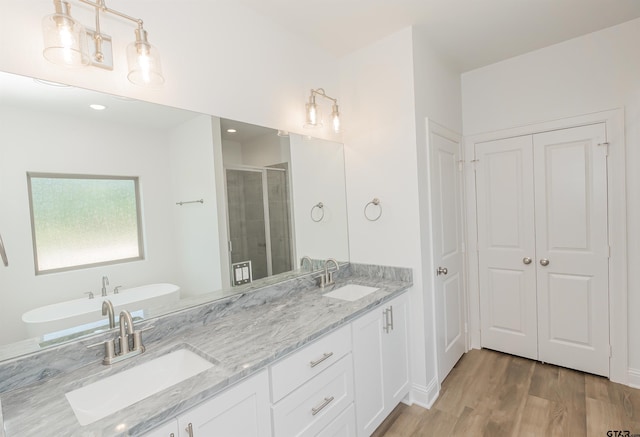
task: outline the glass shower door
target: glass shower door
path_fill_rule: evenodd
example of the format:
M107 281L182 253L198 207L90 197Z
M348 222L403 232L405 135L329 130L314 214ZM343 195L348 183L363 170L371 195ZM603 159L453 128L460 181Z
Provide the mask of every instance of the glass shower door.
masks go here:
M227 198L231 263L237 263L251 260L252 276L253 280L268 276L267 241L265 222L265 214L262 171L227 169Z

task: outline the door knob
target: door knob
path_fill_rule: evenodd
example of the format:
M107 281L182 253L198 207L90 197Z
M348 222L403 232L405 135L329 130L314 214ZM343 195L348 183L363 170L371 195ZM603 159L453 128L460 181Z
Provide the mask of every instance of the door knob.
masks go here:
M525 257L523 258L523 262L526 266L527 265L531 264L532 260L530 257Z
M440 274L447 275L448 273L448 269L444 267L438 267L437 271L437 275L442 275Z
M549 260L544 258L540 260L540 264L543 266L548 266L549 264Z

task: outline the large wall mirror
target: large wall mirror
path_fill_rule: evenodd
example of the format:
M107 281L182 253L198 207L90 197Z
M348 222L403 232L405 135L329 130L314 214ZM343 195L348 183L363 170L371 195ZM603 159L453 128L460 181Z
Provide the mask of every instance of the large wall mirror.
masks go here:
M109 298L116 310L127 309L137 318L153 317L249 289L267 281L309 272L309 264L301 268L302 258L349 260L345 189L344 152L341 144L220 118L41 81L0 72L0 233L6 258L0 259L0 360L35 351L109 328L107 317L102 315L102 302Z

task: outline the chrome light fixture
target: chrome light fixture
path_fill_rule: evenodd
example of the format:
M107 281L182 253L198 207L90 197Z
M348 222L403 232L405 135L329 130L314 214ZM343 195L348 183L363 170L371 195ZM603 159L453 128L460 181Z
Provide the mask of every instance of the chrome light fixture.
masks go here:
M90 65L106 69L113 70L112 48L111 37L102 33L100 23L100 13L111 14L135 23L137 27L135 31L135 40L127 48L128 73L127 78L136 85L156 87L164 83L158 50L149 44L142 20L107 7L104 0L76 0L82 3L92 6L95 11L95 30L86 29L70 16L70 4L64 0L53 0L55 13L44 18L43 24L44 49L43 54L46 59L57 64L72 67L78 67Z
M340 115L336 97L334 98L328 96L323 88L316 89L312 89L310 95L309 100L305 107L306 109L306 119L304 127L309 128L317 127L322 125L321 117L319 111L316 101L316 96L320 96L332 101L331 116L330 114L331 120L332 128L335 133L340 133L341 127Z

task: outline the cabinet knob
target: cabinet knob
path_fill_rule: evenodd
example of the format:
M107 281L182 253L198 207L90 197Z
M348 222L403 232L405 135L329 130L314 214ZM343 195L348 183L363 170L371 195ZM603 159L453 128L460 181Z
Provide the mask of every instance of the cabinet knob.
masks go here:
M529 257L524 257L523 259L523 263L526 265L528 265L532 263L532 259Z
M543 258L543 259L540 260L540 264L543 266L548 266L550 262L548 259Z
M445 267L438 267L437 271L437 275L442 275L440 274L447 275L448 273L448 269Z

